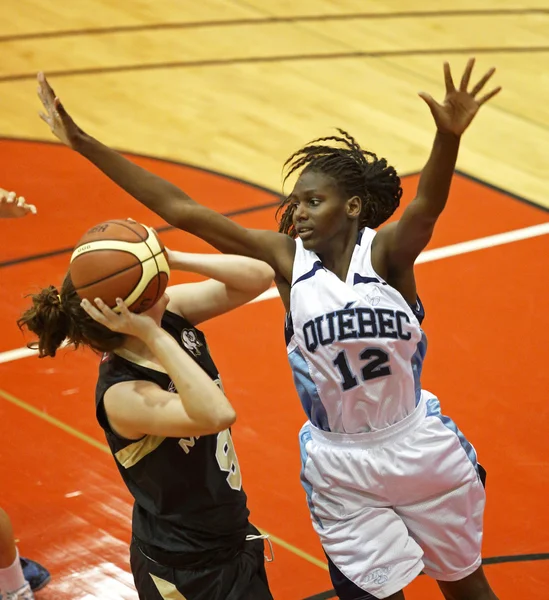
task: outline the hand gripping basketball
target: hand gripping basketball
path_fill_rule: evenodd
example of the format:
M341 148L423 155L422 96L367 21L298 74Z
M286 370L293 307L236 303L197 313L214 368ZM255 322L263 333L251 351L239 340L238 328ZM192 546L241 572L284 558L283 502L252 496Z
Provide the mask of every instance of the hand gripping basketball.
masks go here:
M97 322L103 325L112 331L128 335L132 335L142 339L147 338L158 326L151 317L140 315L130 312L125 303L119 298L116 299L116 306L119 312L117 313L106 305L99 297L93 300L96 306L86 299L82 300L81 305L87 314Z

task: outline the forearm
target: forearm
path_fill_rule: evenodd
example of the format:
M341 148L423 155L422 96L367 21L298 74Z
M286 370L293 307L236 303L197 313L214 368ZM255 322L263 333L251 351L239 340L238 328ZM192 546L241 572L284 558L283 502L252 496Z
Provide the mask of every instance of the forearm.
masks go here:
M243 291L252 291L267 289L274 277L274 270L262 261L242 256L217 254L196 254L170 251L170 266L174 269L194 272L219 281L232 288Z
M194 201L176 186L147 171L85 133L81 133L72 140L72 148L91 162L116 184L148 208L170 223L181 220L181 214L187 206L196 205Z
M235 412L229 401L220 389L205 372L177 343L171 335L159 328L149 331L142 339L167 372L174 384L184 409L191 420L200 425L210 429L225 429L231 425L235 418Z
M421 205L421 212L425 217L436 219L442 212L446 204L457 159L460 141L460 137L454 135L437 132L429 158L421 174L415 202Z

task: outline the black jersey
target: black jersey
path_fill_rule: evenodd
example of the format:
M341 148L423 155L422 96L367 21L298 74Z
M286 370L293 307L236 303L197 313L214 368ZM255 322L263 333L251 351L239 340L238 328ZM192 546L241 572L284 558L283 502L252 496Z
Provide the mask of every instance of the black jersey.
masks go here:
M240 547L247 533L249 511L246 505L246 495L242 489L240 471L229 430L216 434L181 439L146 436L136 441L121 438L110 428L103 404L104 395L109 387L123 381L144 380L155 382L164 390L176 392L175 387L168 374L155 369L141 360L139 364L118 354L110 353L104 356L100 366L96 394L97 418L103 429L121 475L135 501L133 515L133 534L137 541L169 553L177 553L186 562L193 563L224 549ZM181 316L165 311L161 325L203 369L210 377L221 385L217 369L210 355L204 335Z

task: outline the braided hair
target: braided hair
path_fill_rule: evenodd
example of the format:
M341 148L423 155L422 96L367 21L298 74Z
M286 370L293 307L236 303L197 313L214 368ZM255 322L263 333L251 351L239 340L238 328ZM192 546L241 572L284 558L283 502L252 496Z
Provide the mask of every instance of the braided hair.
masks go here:
M359 230L364 227L375 228L385 222L399 206L402 190L396 170L383 158L378 158L376 154L363 150L352 136L343 130L337 129L341 135L319 138L309 143L289 157L284 164L284 183L296 171L310 171L322 173L333 178L342 194L347 198L358 196L363 203L359 219ZM294 207L286 197L277 208L276 216L279 221L279 232L297 237L292 220ZM339 145L325 144L332 141Z

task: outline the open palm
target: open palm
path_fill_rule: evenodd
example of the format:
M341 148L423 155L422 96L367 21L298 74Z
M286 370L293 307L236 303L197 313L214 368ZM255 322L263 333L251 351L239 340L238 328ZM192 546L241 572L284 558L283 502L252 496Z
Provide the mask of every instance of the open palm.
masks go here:
M448 133L461 136L473 120L481 106L495 96L502 88L498 87L478 98L479 94L495 72L495 68L491 68L469 92L468 88L475 60L472 58L468 61L457 90L454 84L449 64L444 62L444 73L446 92L444 100L441 104L434 100L429 94L422 92L418 95L426 102L430 109L438 129L441 133Z

